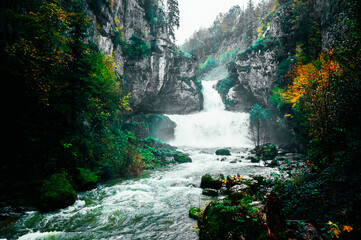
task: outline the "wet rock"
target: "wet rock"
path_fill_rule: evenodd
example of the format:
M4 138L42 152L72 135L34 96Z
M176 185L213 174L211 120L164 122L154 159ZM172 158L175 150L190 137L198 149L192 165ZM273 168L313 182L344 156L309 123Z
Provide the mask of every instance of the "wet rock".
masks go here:
M206 174L202 176L201 183L200 187L203 188L220 189L222 186L222 176L224 179L224 176L222 175L217 176L213 176L210 174Z
M146 19L147 11L144 7L142 1L132 0L125 1L116 1L112 6L99 8L90 4L88 12L89 18L93 20L90 23L89 37L93 43L97 43L98 47L104 54L112 56L117 67L115 70L117 76L126 76L126 88L131 94L129 99L134 112L143 113L187 113L201 110L203 105L203 97L201 91L201 86L196 74L197 67L196 60L184 54L175 51L176 47L168 32L167 20L164 22L164 26L156 30L152 29L152 23ZM147 44L151 48L147 56L139 59L126 55L119 38L114 35L114 30L122 25L122 38L128 44L132 36L136 36ZM161 10L166 8L165 3L161 1L157 1L157 5ZM98 1L89 1L98 3L94 5L104 5Z
M215 155L230 156L231 155L230 151L227 149L218 149L215 153L217 154Z
M279 164L277 160L272 160L268 162L266 166L269 167L275 167L279 166Z
M225 157L224 157L220 159L220 161L224 161L228 159Z
M248 187L250 186L243 184L239 185L236 185L230 188L229 191L229 198L234 201L242 199L243 196L246 190L250 188Z
M231 160L230 163L237 163L237 159L233 159L235 160Z
M203 195L215 197L219 195L218 191L216 189L206 188L204 189L203 189L202 193Z
M250 159L252 163L259 163L260 162L259 158L252 156L248 158Z
M178 163L183 163L192 162L191 158L185 154L179 152L174 155L174 160Z

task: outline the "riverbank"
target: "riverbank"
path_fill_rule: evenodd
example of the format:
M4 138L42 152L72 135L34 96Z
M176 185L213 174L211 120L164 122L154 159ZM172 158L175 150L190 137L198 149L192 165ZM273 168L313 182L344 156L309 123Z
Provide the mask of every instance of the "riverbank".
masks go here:
M214 154L217 149L204 148L200 149L178 147L180 151L190 155L192 163L172 164L152 170L144 170L138 178L124 179L117 179L104 183L99 184L97 188L87 192L79 192L75 205L49 213L43 213L36 211L27 211L15 221L0 229L0 237L10 239L16 239L23 235L25 240L31 234L37 233L51 236L55 231L59 239L99 239L117 236L121 239L131 239L135 238L148 239L157 239L161 238L174 239L199 239L198 234L194 233L192 227L196 222L188 217L188 211L193 205L202 206L211 201L211 197L202 195L202 191L199 187L202 175L209 172L213 174L221 172L227 175L239 174L244 175L253 175L257 174L268 175L278 169L261 166L246 159L249 154L246 148L230 149L232 155L224 161L216 160L221 157ZM233 159L244 159L240 162L230 163Z
M339 175L339 166L332 166L321 172L315 172L304 156L287 153L282 156L277 156L276 160L279 172L272 173L268 176L256 175L251 176L236 174L237 175L207 174L202 177L203 194L213 196L213 201L201 207L190 207L189 216L197 220L195 231L199 233L200 239L312 239L357 239L361 236L360 217L358 196L359 188L358 177L351 178L349 174Z

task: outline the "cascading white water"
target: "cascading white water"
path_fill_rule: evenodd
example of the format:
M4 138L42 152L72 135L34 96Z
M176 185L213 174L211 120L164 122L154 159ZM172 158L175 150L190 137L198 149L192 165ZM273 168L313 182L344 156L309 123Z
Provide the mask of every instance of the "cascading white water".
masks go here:
M248 131L249 123L249 114L247 113L232 112L226 111L220 96L218 92L214 89L215 81L203 81L204 110L198 113L186 115L169 115L170 119L174 121L177 125L175 132L175 140L170 143L177 146L186 146L206 148L221 147L251 147L251 144Z
M267 175L278 170L273 168L262 168L246 160L247 152L238 148L251 147L248 133L249 114L225 111L219 94L213 87L216 82L203 82L204 111L194 114L169 116L177 123L175 145L187 147L180 149L192 158L192 163L177 164L145 173L137 179L124 180L120 179L107 183L100 184L97 189L79 194L76 203L68 208L49 213L42 213L35 211L26 212L20 219L0 229L0 238L28 240L41 239L144 239L173 239L177 240L190 239L199 239L198 235L193 231L192 226L197 222L188 216L189 209L195 206L200 207L215 198L202 195L202 189L198 188L202 176L207 173L215 174L220 173L227 175L239 174L243 176L255 174ZM231 149L232 155L227 157L227 161L219 161L214 152L214 147L231 147L237 149Z

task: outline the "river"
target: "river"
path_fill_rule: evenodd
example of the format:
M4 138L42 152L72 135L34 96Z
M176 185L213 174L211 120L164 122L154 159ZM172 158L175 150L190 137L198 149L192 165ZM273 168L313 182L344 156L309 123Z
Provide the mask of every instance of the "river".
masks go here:
M124 180L114 180L105 184L100 184L96 189L78 194L78 199L74 205L58 211L44 214L36 211L27 212L17 221L0 231L0 235L8 239L142 239L198 239L198 235L193 230L196 221L188 217L188 211L192 206L201 207L213 199L202 195L202 191L199 187L201 178L205 173L216 173L248 175L257 174L268 174L271 169L258 166L245 159L248 148L252 147L248 134L249 114L229 112L225 111L218 92L213 88L214 82L203 82L203 92L205 100L205 107L203 111L195 114L187 115L169 115L171 119L177 123L176 138L170 143L176 146L182 151L190 155L193 163L166 166L152 171L145 171L139 178ZM215 150L221 147L229 147L233 155L221 162L221 157L214 155Z

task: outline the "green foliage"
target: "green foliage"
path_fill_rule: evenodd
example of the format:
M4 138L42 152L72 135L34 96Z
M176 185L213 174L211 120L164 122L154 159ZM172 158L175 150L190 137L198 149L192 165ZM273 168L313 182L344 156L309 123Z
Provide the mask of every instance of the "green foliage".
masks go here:
M190 157L182 153L176 153L174 156L174 160L179 163L185 163L190 162L192 161Z
M140 153L143 158L144 164L144 168L147 169L152 169L157 167L161 165L161 160L158 156L157 154L157 150L153 147L151 147L148 145L144 146L146 147L140 148L138 149Z
M148 169L156 168L170 163L179 163L179 164L193 161L189 156L175 150L175 148L158 139L152 137L148 137L142 140L143 146L138 149L143 157L144 158L145 168Z
M266 1L256 5L252 3L244 11L238 6L232 7L227 13L218 15L212 26L209 28L204 28L194 33L192 37L182 46L183 50L190 53L198 59L200 67L199 68L199 73L203 74L211 70L215 67L213 59L208 59L211 55L217 62L217 64L225 64L233 59L237 53L239 49L231 47L236 46L243 45L247 47L251 46L257 38L257 34L256 30L259 25L259 18L264 18L273 6ZM230 47L225 51L226 46Z
M259 105L257 104L253 106L253 107L250 114L250 126L252 137L253 140L256 146L260 146L261 142L261 140L264 144L267 140L268 136L268 120L270 116L268 112Z
M49 0L41 1L34 5L28 4L20 6L8 11L5 17L1 14L0 18L12 26L11 32L3 28L0 30L7 41L0 40L1 47L0 54L1 58L0 73L11 85L11 89L21 88L21 91L15 91L14 98L21 100L21 111L10 110L4 119L11 126L19 131L13 135L19 136L16 144L23 146L4 162L0 170L5 183L33 181L35 179L43 179L54 173L65 172L48 180L42 189L43 209L55 208L45 202L54 202L54 206L61 206L61 201L57 202L55 193L48 189L53 182L59 185L58 189L72 193L71 189L77 185L81 188L85 185L95 185L97 174L102 180L115 175L123 175L126 171L135 172L141 168L139 153L133 150L133 145L130 140L133 135L121 130L122 114L130 109L128 100L129 96L123 89L122 83L115 73L116 65L111 57L100 52L96 45L87 40L89 36L90 19L86 13L86 4L82 1ZM134 55L145 55L150 51L145 47L137 48L137 40L133 37ZM64 200L68 205L71 201L70 193L68 198ZM20 106L12 105L10 107L18 110ZM33 189L34 194L39 193L38 189ZM69 175L69 179L64 176L66 171Z
M256 155L259 156L263 156L261 157L265 160L268 160L275 159L278 153L277 148L274 144L266 143L268 144L259 145L257 146L255 150L256 150Z
M217 89L221 94L221 96L225 96L229 91L229 90L233 85L233 81L231 76L229 74L228 78L221 80L217 83Z
M48 179L44 183L41 189L40 203L39 208L43 211L52 211L57 209L66 207L74 203L76 198L76 194L74 190L67 177L68 174L65 172L61 172L53 175Z
M227 201L210 203L205 210L202 217L198 222L198 227L200 230L199 234L201 239L230 239L228 238L237 239L265 239L267 235L267 230L263 222L262 217L258 209L252 208L250 204L252 200L249 198L244 198L242 202L238 205L233 205Z
M156 36L158 31L158 28L163 28L165 24L166 18L166 15L163 9L158 6L158 0L145 0L138 3L144 8L145 12L145 18L150 24L151 35ZM168 21L169 17L173 17L172 20L174 19L174 16L167 16Z
M276 86L272 91L272 95L270 97L271 104L277 108L277 109L281 109L281 107L285 104L286 104L284 100L284 91L283 89Z
M123 52L129 59L138 60L140 60L146 57L148 57L151 49L149 45L143 40L136 35L132 35L132 36L129 40L129 42L124 45Z
M98 182L99 177L92 171L88 169L81 168L77 168L78 172L76 179L77 188L81 190L87 190L96 187L96 183Z
M194 219L198 220L201 216L201 210L197 207L192 207L189 211L189 216Z
M175 28L179 28L180 24L179 10L178 5L178 0L167 0L168 16L167 15L168 23L168 32L170 36L174 39L175 39Z

